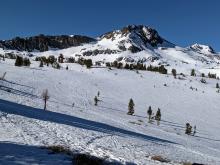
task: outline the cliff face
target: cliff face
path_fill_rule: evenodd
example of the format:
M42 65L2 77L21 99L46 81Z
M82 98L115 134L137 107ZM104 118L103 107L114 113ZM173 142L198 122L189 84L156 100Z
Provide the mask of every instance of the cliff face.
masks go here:
M68 48L74 46L78 46L85 43L89 43L95 41L95 39L89 37L77 35L71 36L66 35L56 36L52 36L38 35L40 36L36 36L27 38L23 38L17 37L11 40L0 41L0 47L5 49L9 49L21 51L32 51L37 50L43 52L43 51L47 51L49 48L60 49Z

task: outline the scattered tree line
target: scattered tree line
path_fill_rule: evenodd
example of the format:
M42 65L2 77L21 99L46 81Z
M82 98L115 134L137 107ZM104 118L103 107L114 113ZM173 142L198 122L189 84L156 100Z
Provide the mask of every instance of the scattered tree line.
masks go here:
M158 125L160 124L161 116L161 112L159 107L156 113L154 117L153 115L152 117L153 113L151 106L150 105L147 112L148 116L148 122L151 123L154 118L157 122L157 126ZM128 110L127 114L129 115L133 115L134 113L134 107L135 105L133 100L132 97L129 101L128 106Z
M164 66L164 65L157 66L153 66L151 65L147 67L148 72L149 71L158 72L162 74L167 74L167 70Z

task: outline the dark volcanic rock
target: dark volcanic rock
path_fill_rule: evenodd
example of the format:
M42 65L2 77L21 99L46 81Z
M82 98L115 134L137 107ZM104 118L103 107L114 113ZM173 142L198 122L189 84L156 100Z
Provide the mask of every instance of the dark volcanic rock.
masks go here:
M27 38L23 38L17 37L11 40L1 41L0 42L0 47L5 49L9 49L23 51L32 51L36 50L41 51L41 52L46 51L50 48L61 49L68 48L74 46L78 46L84 43L89 43L95 41L95 39L89 37L77 35L71 36L66 35L56 36L50 36L41 35L32 37Z

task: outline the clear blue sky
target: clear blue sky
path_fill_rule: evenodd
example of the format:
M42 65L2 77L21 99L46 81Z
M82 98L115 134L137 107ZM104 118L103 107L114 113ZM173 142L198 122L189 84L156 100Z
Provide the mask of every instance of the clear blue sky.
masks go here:
M129 24L141 24L148 25L156 29L160 35L168 40L181 46L187 46L196 42L213 46L215 50L220 51L220 0L2 0L0 6L0 39L9 39L18 36L29 36L39 34L81 34L96 37L103 33L110 31L114 29L118 29Z

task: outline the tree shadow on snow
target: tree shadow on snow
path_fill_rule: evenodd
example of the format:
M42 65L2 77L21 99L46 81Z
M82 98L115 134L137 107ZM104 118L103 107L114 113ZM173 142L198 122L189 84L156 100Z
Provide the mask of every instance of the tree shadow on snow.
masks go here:
M50 111L45 111L41 109L38 109L18 104L3 100L0 99L0 111L10 114L13 114L22 116L39 120L52 122L71 126L88 130L100 132L112 135L115 135L123 137L127 137L138 138L138 139L150 141L156 143L168 143L177 144L173 142L168 140L167 140L139 133L138 133L123 129L108 125L103 123L92 121L77 117Z
M49 154L50 150L46 150L36 146L32 146L19 144L15 144L10 142L0 142L0 146L1 150L0 155L0 164L20 165L27 164L32 164L51 165L70 164L71 164L71 157L63 154Z

